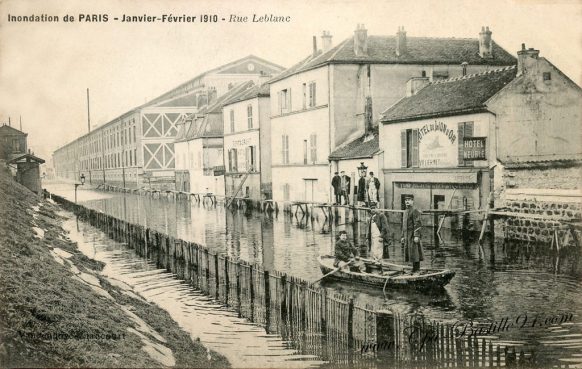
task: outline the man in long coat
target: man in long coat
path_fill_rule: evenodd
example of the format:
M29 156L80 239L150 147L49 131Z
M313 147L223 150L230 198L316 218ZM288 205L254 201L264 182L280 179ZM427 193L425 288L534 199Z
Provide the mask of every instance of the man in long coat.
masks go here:
M420 233L422 225L421 220L421 214L419 210L413 207L414 203L413 195L405 197L406 210L404 211L402 227L402 235L401 242L403 243L405 250L405 261L412 262L413 270L411 271L416 272L420 270L420 262L423 261L423 252L420 240Z
M341 182L341 178L338 174L338 172L335 172L331 182L332 187L333 187L335 198L335 204L341 204L341 188L340 186Z
M372 205L373 209L368 231L368 237L369 253L372 258L379 259L389 258L389 248L391 241L389 235L388 221L386 215L381 211L375 208L375 205Z
M365 205L367 202L367 180L365 176L361 176L358 182L357 195L357 201L360 203L357 205Z

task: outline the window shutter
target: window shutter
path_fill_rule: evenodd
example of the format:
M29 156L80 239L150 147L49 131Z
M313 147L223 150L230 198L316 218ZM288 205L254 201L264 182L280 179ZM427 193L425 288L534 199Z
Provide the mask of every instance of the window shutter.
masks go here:
M282 91L279 91L278 94L278 109L280 116L282 113Z
M414 129L412 132L412 167L418 167L419 165L419 150L418 129Z
M292 112L292 97L291 88L289 88L287 93L288 95L288 99L287 112Z
M407 134L406 130L401 130L401 165L402 169L407 167Z
M286 163L285 158L285 135L282 135L281 153L281 163L284 164Z
M464 163L463 148L464 143L465 129L465 124L465 122L458 123L458 165L463 167Z
M247 172L250 168L250 148L248 145L245 149L245 164L246 170Z
M289 144L289 136L287 135L285 135L285 139L286 155L286 162L287 164L290 162L290 158L289 149L290 151Z
M316 105L316 84L314 81L313 86L313 91L312 102L314 108Z
M474 122L466 122L464 128L464 137L473 137L474 129ZM466 166L473 166L475 162L471 161L465 161L464 164Z

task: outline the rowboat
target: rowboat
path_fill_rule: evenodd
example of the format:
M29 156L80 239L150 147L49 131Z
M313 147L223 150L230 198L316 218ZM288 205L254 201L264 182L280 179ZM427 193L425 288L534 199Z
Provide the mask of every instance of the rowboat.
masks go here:
M419 272L413 273L411 267L391 263L383 261L382 262L360 258L366 265L366 273L344 270L339 270L326 278L347 282L356 283L375 287L386 288L432 289L442 288L449 283L456 273L446 269L428 269L422 268ZM319 262L322 273L327 274L335 270L334 264L335 256L324 255L319 257Z

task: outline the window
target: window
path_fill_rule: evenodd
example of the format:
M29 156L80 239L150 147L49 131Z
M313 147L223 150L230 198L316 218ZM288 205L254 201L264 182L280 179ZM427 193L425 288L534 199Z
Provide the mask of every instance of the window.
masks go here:
M252 129L253 127L253 112L252 105L248 105L247 108L247 117L248 129Z
M303 163L306 164L307 164L308 160L307 147L307 140L304 140L303 145L304 156Z
M137 149L134 149L134 156L133 154L134 158L134 165L138 166L137 165Z
M12 139L12 152L19 152L20 150L20 143L18 139Z
M317 162L317 137L315 133L314 133L310 135L310 156L312 164Z
M474 129L474 122L462 122L458 124L458 160L459 166L473 166L473 161L464 161L464 138L473 137Z
M418 129L409 129L401 131L401 166L404 168L419 167L419 156L418 133Z
M307 87L306 83L303 83L302 88L303 103L302 104L303 109L306 109L307 105Z
M232 134L235 130L234 114L234 110L230 110L230 130Z
M551 79L551 72L543 72L543 81L550 81Z
M283 135L282 138L282 163L285 164L289 164L289 139L288 135Z
M228 157L229 163L229 172L237 172L237 149L230 149L228 153L229 155L229 159Z
M279 111L280 114L291 112L291 88L282 90L278 93Z
M256 166L255 160L256 150L255 146L249 146L247 147L246 148L245 154L246 166L246 170L249 171L256 171L256 169L255 164Z
M316 83L314 82L310 82L309 85L309 107L315 107L316 105Z

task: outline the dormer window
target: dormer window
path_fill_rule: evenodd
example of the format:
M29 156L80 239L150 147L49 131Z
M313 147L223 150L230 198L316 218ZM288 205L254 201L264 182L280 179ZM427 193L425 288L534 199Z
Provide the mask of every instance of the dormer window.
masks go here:
M551 79L551 72L543 72L543 81L550 81Z

